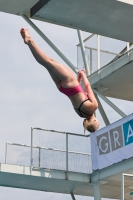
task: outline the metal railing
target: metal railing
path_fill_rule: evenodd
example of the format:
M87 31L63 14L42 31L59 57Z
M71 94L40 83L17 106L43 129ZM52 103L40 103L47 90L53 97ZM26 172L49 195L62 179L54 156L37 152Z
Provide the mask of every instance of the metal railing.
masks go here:
M19 165L30 166L31 171L30 169L31 174L34 167L37 168L45 168L58 170L62 170L66 172L66 180L68 177L68 172L70 171L82 173L86 173L88 174L92 172L92 166L90 150L90 144L89 135L86 136L78 134L66 132L63 132L52 130L37 128L31 128L31 145L27 145L12 143L6 143L5 163L14 164Z
M90 74L91 74L103 67L112 61L124 54L124 53L129 51L131 46L132 46L132 43L128 43L123 41L120 41L115 39L109 38L102 36L94 34L91 35L83 41L84 43L85 52L85 56L87 61L87 64L89 68ZM77 66L78 70L81 70L83 68L85 68L82 56L80 44L78 44L77 47Z
M37 128L31 128L31 171L32 173L33 159L33 147L37 145L41 146L45 143L46 147L47 145L47 150L52 151L55 153L51 153L53 152L49 153L47 160L47 165L48 169L49 167L54 169L65 170L66 172L66 179L67 177L68 171L75 171L85 173L91 173L92 169L92 165L90 168L91 162L90 163L89 160L91 160L91 155L89 152L90 151L89 146L89 141L87 145L87 137L89 140L89 135L85 136L80 134L71 133L45 129ZM88 152L87 150L87 149L82 150L81 147L83 145L85 146L84 144L80 144L79 147L73 147L76 145L75 142L76 140L77 142L81 141L81 137L84 141L82 142L86 142L86 146L88 145ZM50 162L48 159L54 159L54 163L55 162L59 160L60 163L58 165L49 163ZM82 163L82 159L87 162L88 161L88 169L84 168L85 163ZM37 142L38 138L39 136L40 138L39 142ZM46 152L44 156L45 158L47 157ZM58 156L57 154L56 156L55 151L58 152ZM56 148L59 146L61 148ZM85 156L85 159L82 158ZM50 137L50 133L52 134ZM50 147L53 146L53 148ZM90 157L89 158L89 159L86 158Z

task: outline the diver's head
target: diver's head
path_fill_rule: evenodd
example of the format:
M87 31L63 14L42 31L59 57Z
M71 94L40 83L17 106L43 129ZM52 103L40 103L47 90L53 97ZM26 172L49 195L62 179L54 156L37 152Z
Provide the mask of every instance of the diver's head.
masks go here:
M98 129L99 125L99 121L94 115L94 114L88 119L84 119L83 123L84 129L84 134L87 129L89 132L94 132Z

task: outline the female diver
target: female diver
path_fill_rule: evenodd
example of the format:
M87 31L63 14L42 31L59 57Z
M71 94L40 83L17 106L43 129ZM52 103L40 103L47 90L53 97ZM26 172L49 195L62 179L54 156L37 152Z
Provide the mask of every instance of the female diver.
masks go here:
M98 104L95 97L85 73L85 70L81 70L78 74L78 78L74 75L70 68L67 67L50 58L39 48L30 35L29 31L26 29L22 28L20 31L22 37L24 41L24 43L28 45L33 55L38 62L46 68L51 76L51 77L55 83L59 91L65 94L70 100L72 104L74 109L79 116L85 118L83 122L84 130L84 134L86 129L90 132L94 132L98 129L99 125L99 121L96 118L94 114L95 110L98 108ZM84 92L80 84L81 79L82 79L86 92Z

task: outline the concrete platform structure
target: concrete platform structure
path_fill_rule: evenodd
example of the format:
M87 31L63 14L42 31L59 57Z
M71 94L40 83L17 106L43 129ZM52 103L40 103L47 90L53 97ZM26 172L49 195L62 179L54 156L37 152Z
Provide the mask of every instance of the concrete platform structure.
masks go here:
M61 171L46 169L33 168L32 173L32 175L30 175L30 167L19 166L15 165L4 164L0 164L0 186L19 188L49 192L51 192L69 194L73 193L74 195L93 196L94 196L93 184L95 184L95 182L99 181L100 185L101 196L106 198L117 199L121 199L121 174L124 173L133 174L133 158L126 160L114 165L98 171L94 172L91 174L85 174L70 172L68 174L68 180L65 179L65 171Z
M0 2L0 11L17 15L23 13L36 19L45 21L56 24L73 28L106 36L133 43L133 31L132 27L133 21L133 13L132 11L133 5L129 4L130 0L128 4L123 1L111 0L81 0L83 1L77 0L46 0L17 0L5 0Z
M131 91L133 91L133 52L131 49L130 53L127 53L122 56L118 59L112 62L107 65L89 76L89 80L93 88L95 88L101 93L105 96L120 99L131 101L133 101L133 95Z
M40 0L31 10L31 17L36 18L34 19L42 20L61 25L77 29L110 37L129 42L133 42L133 38L132 37L133 33L132 26L133 20L132 22L133 17L132 10L133 5L125 3L128 1L123 1L111 0L113 1L107 0L82 0L84 1L76 0L72 0L74 1L68 0L69 1L61 0Z

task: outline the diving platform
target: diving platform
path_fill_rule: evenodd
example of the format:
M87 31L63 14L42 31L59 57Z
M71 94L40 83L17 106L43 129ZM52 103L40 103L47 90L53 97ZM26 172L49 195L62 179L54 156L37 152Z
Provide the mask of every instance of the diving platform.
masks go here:
M94 196L95 200L99 200L102 198L121 199L122 191L122 174L133 174L133 150L132 152L133 144L133 114L130 115L99 130L89 136L80 135L72 133L36 128L31 129L31 146L9 143L6 144L5 164L0 164L0 186L20 188L34 190L67 194L73 195ZM130 187L126 194L129 198L129 189L132 193L132 184L128 184L126 188ZM91 143L91 150L90 149L90 141ZM91 152L91 154L87 152Z
M133 43L133 31L132 27L133 21L133 14L132 9L133 7L132 2L128 1L120 0L91 0L72 0L74 1L68 0L28 0L5 0L0 2L0 11L12 14L18 15L22 13L26 14L27 16L38 20L60 25L97 34L117 39Z
M89 184L90 182L90 176L87 174L81 174L77 173L69 172L69 177L67 181L66 178L65 171L54 170L48 169L33 168L32 170L32 174L30 176L30 167L6 164L0 164L0 186L10 187L27 189L31 190L35 190L49 192L54 192L59 193L70 194L75 191L79 194L87 195L88 189L89 186L91 195L93 194L93 188L91 184Z
M133 101L133 95L131 91L133 91L133 50L130 50L132 51L126 53L117 59L111 62L105 66L95 72L89 76L89 80L91 84L92 88L96 89L105 96L115 98L124 100Z
M94 194L93 185L95 181L99 181L100 185L101 196L106 198L117 199L121 199L121 174L124 173L133 174L133 158L131 158L114 165L98 171L94 172L91 174L86 174L70 172L68 174L68 180L66 180L65 175L65 171L46 169L33 168L32 173L32 175L30 175L30 167L6 164L0 164L0 186L15 188L19 188L31 190L35 190L47 192L51 192L69 194L73 193L75 195L90 196L94 196Z

